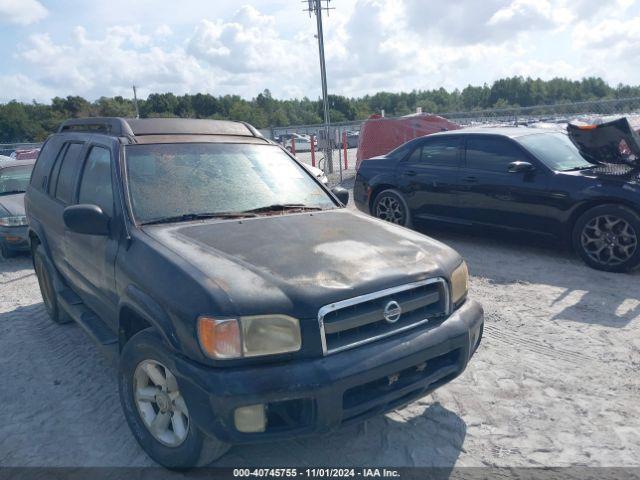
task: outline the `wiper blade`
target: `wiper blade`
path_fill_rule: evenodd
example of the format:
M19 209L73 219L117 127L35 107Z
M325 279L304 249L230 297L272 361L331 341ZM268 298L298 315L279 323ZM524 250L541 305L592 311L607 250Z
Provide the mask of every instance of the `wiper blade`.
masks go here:
M227 219L232 218L242 218L253 217L257 216L247 212L218 212L216 213L199 213L195 214L193 213L174 216L157 219L144 222L140 225L148 225L183 222L196 220L216 218L223 218Z
M0 192L0 195L4 195L15 194L25 193L25 190L13 190L9 191L6 191Z
M578 166L568 169L562 171L577 171L589 169L596 167L596 165L590 165L586 166Z
M293 210L304 211L318 211L323 209L320 207L315 207L302 204L275 204L244 211L243 213L257 213L277 211L289 211Z

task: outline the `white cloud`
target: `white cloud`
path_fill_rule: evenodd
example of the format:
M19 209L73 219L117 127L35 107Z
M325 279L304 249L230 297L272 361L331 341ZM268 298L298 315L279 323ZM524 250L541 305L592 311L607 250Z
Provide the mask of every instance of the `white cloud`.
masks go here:
M572 15L570 11L566 8L561 6L555 5L550 0L513 0L509 5L496 11L486 24L490 26L507 26L518 31L526 30L530 30L535 27L544 29L562 25L571 21Z
M14 75L0 75L0 100L4 101L17 100L21 101L42 100L49 100L56 94L55 90L44 85L40 82L23 74L16 74Z
M159 37L167 37L173 35L173 31L170 26L166 24L161 24L163 25L158 26L155 31L155 35Z
M274 17L262 14L252 6L243 6L234 15L230 22L202 20L195 30L194 34L189 41L188 52L196 58L228 71L239 73L262 71L274 68L286 68L291 56L297 53L293 48L293 44L282 39L276 27Z
M601 75L610 82L638 83L640 69L632 59L640 57L640 18L637 7L640 0L616 0L605 7L597 0L468 0L445 2L417 0L343 0L325 21L325 41L330 93L354 96L383 90L392 91L435 88L462 88L468 84L483 84L504 76L519 75L547 78ZM119 21L96 28L89 23L72 30L72 39L63 40L46 31L19 39L15 61L19 67L10 71L28 72L30 90L18 87L15 76L4 75L0 99L15 97L49 100L45 95L79 94L92 99L104 95L129 95L132 82L140 86L141 96L153 92L236 94L251 98L268 87L276 97L317 97L320 93L315 21L301 12L293 15L289 4L273 12L246 5L224 15L213 15L184 23L183 11L167 12L162 23L156 19L146 24L127 25Z
M78 27L73 31L73 44L63 45L54 43L48 34L35 34L29 37L28 44L19 55L31 64L36 65L40 83L54 87L63 94L77 94L94 98L104 95L129 94L132 83L143 86L144 91L174 91L178 93L188 91L193 87L205 89L213 87L214 82L201 66L180 47L169 49L162 49L156 46L152 37L141 34L139 27L116 27L108 29L103 39L91 39L84 28Z
M0 0L0 22L6 22L24 25L28 25L36 22L46 17L48 13L47 9L37 0Z
M578 47L614 50L618 50L621 46L624 50L627 46L637 45L640 41L640 16L636 16L628 19L607 19L593 23L583 22L576 27L573 33L574 42Z

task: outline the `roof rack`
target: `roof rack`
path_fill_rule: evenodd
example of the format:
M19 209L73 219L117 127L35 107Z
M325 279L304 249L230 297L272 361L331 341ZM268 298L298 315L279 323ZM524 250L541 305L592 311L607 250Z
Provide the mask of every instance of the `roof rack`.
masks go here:
M114 117L96 117L92 118L73 119L63 122L57 133L70 132L77 132L100 133L109 135L134 137L140 135L221 135L263 137L253 126L245 122L239 122L219 120L197 119L168 118L129 119Z
M102 133L112 135L123 136L134 135L130 127L125 119L113 117L95 117L91 118L83 118L66 120L59 128L58 133L69 132L79 132Z

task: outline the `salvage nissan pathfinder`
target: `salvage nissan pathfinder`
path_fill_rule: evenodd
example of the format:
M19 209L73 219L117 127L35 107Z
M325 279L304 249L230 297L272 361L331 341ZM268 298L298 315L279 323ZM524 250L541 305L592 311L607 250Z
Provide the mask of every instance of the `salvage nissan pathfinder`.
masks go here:
M55 322L76 321L99 346L117 358L120 400L133 435L150 457L164 466L182 468L209 463L224 454L230 445L271 441L326 431L400 407L434 390L462 373L482 337L483 313L481 306L467 296L468 269L460 256L447 246L415 232L345 208L349 192L339 188L329 191L287 152L245 123L205 120L96 118L68 120L43 145L25 198L34 266L47 312Z

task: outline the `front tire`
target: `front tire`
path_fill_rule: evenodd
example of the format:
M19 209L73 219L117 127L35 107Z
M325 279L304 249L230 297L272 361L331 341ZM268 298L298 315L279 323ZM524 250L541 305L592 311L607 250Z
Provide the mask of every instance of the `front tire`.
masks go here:
M57 294L54 287L53 276L46 258L43 245L38 244L33 251L33 264L43 300L44 305L47 312L52 321L58 324L62 324L69 323L72 319L64 312L59 307L57 299Z
M9 255L8 248L3 244L5 243L0 242L0 262L4 262L5 261L9 258L10 254Z
M626 207L618 205L603 205L591 209L582 215L575 224L572 237L574 248L585 262L594 269L612 272L627 272L637 267L640 263L640 214Z
M121 354L119 372L119 388L121 404L128 424L135 438L146 453L158 464L171 469L186 469L209 464L226 453L230 447L216 439L206 436L193 422L174 374L171 370L173 363L162 342L153 329L146 329L133 336L126 344Z
M372 206L372 215L383 220L399 225L410 228L412 224L411 214L407 204L404 198L400 192L394 189L388 189L382 191L376 196Z

